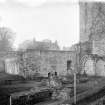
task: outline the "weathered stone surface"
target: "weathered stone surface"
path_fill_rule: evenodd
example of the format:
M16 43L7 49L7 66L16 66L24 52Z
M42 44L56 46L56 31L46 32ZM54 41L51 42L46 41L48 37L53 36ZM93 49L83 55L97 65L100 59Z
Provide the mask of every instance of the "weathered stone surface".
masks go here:
M33 62L34 69L32 70L36 70L35 67L35 65L39 67L37 67L38 72L40 72L42 74L47 76L48 72L52 71L56 71L59 73L57 74L62 74L62 75L67 73L67 61L70 60L72 61L71 66L73 68L75 68L76 60L76 53L73 51L50 51L52 50L44 51L40 51L32 50L34 51L29 51L24 53L24 58L27 59L30 59L30 62L27 62L30 63L29 65L33 63L31 62ZM26 62L28 61L26 59ZM32 60L33 59L35 60Z

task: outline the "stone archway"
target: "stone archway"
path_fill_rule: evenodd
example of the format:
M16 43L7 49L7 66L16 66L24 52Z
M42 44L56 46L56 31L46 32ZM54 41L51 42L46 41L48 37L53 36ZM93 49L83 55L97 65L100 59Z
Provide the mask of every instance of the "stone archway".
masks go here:
M94 66L95 63L92 57L90 56L92 55L84 55L81 59L80 63L81 67L81 74L85 73L84 72L84 71L89 75L95 75L95 71Z

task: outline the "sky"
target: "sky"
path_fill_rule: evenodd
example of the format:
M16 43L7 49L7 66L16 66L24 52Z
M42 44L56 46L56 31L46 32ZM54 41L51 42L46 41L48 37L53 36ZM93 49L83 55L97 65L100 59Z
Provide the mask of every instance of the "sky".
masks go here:
M62 49L63 46L68 47L69 47L74 44L79 42L79 7L78 0L0 0L0 27L8 27L12 29L12 31L16 33L15 37L14 46L15 47L17 48L19 44L26 40L30 40L33 38L34 38L38 41L39 41L46 39L50 39L53 43L56 39L58 42Z

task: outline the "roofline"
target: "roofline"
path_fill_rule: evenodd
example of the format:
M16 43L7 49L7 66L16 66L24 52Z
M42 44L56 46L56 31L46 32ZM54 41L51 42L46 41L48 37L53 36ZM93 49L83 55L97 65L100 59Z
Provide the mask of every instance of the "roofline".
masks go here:
M71 52L75 53L75 51L71 51L61 50L41 50L33 49L29 49L23 52L37 51L44 52L44 51L47 52Z

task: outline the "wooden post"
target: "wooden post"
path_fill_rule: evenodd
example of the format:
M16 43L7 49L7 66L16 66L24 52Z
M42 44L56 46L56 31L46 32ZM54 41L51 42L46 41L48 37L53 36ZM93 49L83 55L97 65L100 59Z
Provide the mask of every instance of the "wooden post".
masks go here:
M12 105L12 99L10 95L10 105Z
M76 78L77 68L78 70L77 65L77 60L78 62L77 55L77 49L74 51L76 51L75 55L76 53L75 57L76 61L75 64L74 77L74 104L76 105Z
M74 104L76 104L76 73L74 73Z

